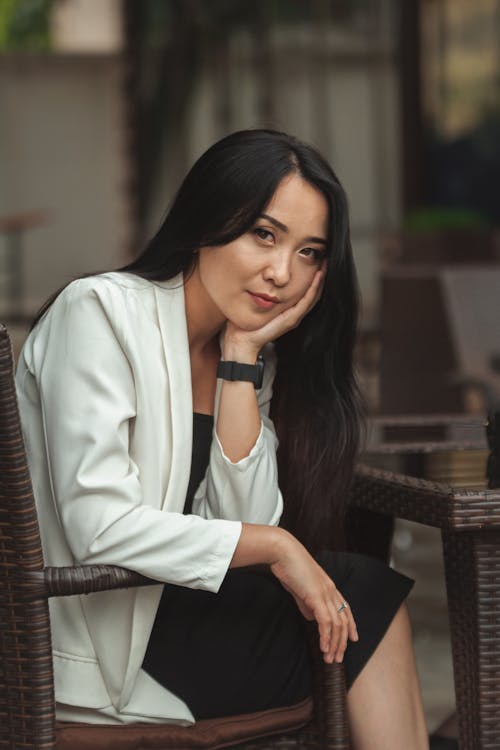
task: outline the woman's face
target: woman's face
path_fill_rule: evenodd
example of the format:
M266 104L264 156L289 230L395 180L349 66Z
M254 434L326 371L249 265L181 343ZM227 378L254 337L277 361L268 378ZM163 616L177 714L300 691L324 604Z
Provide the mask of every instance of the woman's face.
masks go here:
M250 230L227 245L200 248L199 260L193 274L197 277L199 291L219 311L221 318L231 320L239 329L256 330L284 310L294 305L305 293L326 256L329 209L324 195L315 187L296 174L291 174L282 180L271 200Z

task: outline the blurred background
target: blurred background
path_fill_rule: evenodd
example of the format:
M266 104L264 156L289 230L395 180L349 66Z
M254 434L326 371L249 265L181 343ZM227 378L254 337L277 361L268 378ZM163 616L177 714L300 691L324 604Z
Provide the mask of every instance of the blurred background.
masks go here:
M108 269L125 263L156 229L186 169L214 140L235 129L263 126L286 130L317 146L332 163L349 195L353 243L364 304L357 357L360 378L371 415L482 415L498 405L500 390L500 0L181 0L0 0L0 318L10 326L17 352L33 314L52 291L81 273ZM412 616L429 726L432 730L454 707L439 533L399 523L394 534L393 561L419 580L412 597ZM386 454L375 447L385 438L374 435L366 459L386 466L472 486L484 481L485 451L479 433L465 435L473 451L446 451L436 456ZM454 431L466 423L458 416Z

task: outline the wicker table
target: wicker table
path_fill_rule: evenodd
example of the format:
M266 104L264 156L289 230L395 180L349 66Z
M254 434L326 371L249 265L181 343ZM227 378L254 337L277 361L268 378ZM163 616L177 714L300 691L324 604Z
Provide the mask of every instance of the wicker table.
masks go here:
M456 486L450 476L448 482L438 482L387 471L379 468L382 457L398 456L406 472L412 456L417 458L422 469L422 457L451 454L459 450L477 452L477 456L485 461L487 454L483 419L464 421L463 417L445 418L448 430L440 438L428 441L414 436L399 442L396 429L396 443L386 439L386 433L380 442L368 447L365 459L376 466L361 465L358 469L353 496L353 505L387 517L400 518L439 528L442 536L459 729L460 750L500 750L500 489L488 490L485 483ZM384 429L407 426L407 418L382 419ZM439 418L412 419L413 426L436 427ZM458 438L449 431L462 425L467 431Z

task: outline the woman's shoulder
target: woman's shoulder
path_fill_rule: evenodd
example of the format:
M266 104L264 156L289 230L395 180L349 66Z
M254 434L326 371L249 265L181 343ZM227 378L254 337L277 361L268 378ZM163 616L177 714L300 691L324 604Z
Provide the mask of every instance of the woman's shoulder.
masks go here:
M109 305L115 306L122 304L130 306L131 297L135 297L139 300L143 300L152 293L155 288L166 289L175 288L182 285L182 277L165 282L150 281L130 272L118 271L111 271L103 273L81 277L67 284L57 296L49 309L62 310L69 304L73 306L90 302L96 303L105 309Z
M133 274L118 271L86 276L71 281L48 302L45 309L33 328L29 336L31 340L42 337L61 325L66 328L76 325L81 319L86 322L87 327L105 320L121 324L138 309L144 307L147 291L154 284Z
M104 341L109 336L123 343L129 340L133 331L137 329L139 337L145 329L150 330L150 324L157 327L156 303L153 291L159 283L162 289L167 283L150 281L128 272L115 271L86 276L72 281L63 288L48 305L28 336L24 345L24 353L27 361L33 362L36 351L44 351L50 341L63 340L68 336L74 339Z
M111 293L120 294L124 294L130 290L144 290L152 287L154 283L132 273L119 271L111 271L92 275L84 276L69 283L63 290L61 294L75 297L107 291Z

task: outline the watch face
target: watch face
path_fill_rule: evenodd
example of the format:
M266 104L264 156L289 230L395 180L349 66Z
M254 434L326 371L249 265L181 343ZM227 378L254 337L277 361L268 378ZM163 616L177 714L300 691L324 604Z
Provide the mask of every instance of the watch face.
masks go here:
M257 369L257 378L255 384L255 389L259 389L262 387L264 371L264 360L262 356L263 355L259 355L257 359L256 365Z

